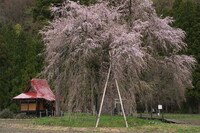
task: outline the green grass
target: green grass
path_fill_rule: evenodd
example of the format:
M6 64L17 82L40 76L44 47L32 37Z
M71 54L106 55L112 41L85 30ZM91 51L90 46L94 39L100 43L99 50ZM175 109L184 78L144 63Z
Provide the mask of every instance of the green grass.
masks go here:
M46 125L64 126L71 127L94 127L96 123L96 117L94 116L84 115L80 115L81 114L77 115L73 115L69 117L70 116L58 117L46 117L34 119L32 122L33 124ZM124 121L123 116L101 116L99 124L99 127L124 127L125 125ZM151 121L147 120L139 119L135 117L127 117L128 122L130 127L136 126L149 125L153 125L162 123L163 122L157 121Z
M164 118L166 119L170 119L181 120L179 121L184 120L200 120L200 115L198 114L164 114ZM155 114L153 114L153 117L156 118L162 118L162 116L160 116L162 115L158 116ZM150 114L143 114L143 116L147 117L151 117Z
M164 123L160 121L139 119L135 117L131 117L131 116L127 117L129 128L124 128L125 126L124 120L122 116L107 116L103 116L102 115L99 123L99 127L106 128L108 127L116 129L116 128L120 130L120 132L137 132L141 133L145 132L168 133L200 133L200 127L188 125L176 124L172 124ZM31 124L43 125L54 126L75 127L88 127L88 131L89 130L93 131L93 129L96 133L97 129L94 128L90 129L89 127L95 127L96 121L96 117L85 114L74 114L70 116L66 115L63 117L47 117L32 119ZM194 120L192 119L199 120L200 120L198 115L175 114L174 114L167 114L165 115L167 118L180 120L187 119ZM101 128L97 130L100 132L103 130Z
M165 114L164 117L168 119L184 120L200 120L200 115L198 114Z

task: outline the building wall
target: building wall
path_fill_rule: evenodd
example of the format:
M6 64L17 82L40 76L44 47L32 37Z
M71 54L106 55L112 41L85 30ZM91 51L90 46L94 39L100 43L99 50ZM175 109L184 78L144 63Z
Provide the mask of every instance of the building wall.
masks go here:
M21 111L36 111L36 103L22 103L21 106Z

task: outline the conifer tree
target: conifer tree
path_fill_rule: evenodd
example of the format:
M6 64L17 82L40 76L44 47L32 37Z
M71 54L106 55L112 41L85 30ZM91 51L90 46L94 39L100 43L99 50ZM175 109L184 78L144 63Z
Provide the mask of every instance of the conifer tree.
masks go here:
M174 24L174 26L181 28L186 31L186 37L185 41L188 45L188 50L187 54L192 55L197 59L197 64L193 73L193 86L194 86L192 90L188 90L188 106L191 107L194 112L195 112L198 110L199 113L200 111L200 85L199 87L200 81L200 58L199 54L200 48L200 36L199 38L200 30L200 17L199 13L200 9L200 4L192 1L193 0L188 0L184 2L181 2L179 6L178 7L174 9L174 17L176 20Z
M11 100L12 98L13 97L22 92L26 87L29 80L37 76L38 73L41 72L41 69L43 65L43 57L38 54L41 54L43 49L43 44L37 39L33 39L32 35L29 33L25 34L23 30L19 24L13 27L9 25L3 25L3 23L0 27L0 65L0 97L1 95L0 104L0 110L4 109L5 108L9 108L13 111L17 111L17 106L15 105L17 102Z

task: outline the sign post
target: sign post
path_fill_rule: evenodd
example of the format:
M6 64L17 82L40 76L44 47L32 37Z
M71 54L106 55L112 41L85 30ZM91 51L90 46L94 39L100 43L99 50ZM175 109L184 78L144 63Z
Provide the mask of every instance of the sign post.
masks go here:
M163 107L162 105L158 105L159 114L160 116L160 110L162 113L162 121L164 121L164 118Z
M161 110L162 110L162 105L158 105L158 109Z

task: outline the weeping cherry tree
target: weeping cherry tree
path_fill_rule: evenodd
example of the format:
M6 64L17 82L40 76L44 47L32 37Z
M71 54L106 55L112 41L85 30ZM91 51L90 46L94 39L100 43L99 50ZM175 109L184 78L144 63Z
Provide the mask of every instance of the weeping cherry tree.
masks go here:
M75 2L70 1L66 1L59 7L51 7L51 10L55 17L53 21L41 31L46 47L46 59L47 65L42 73L48 80L52 80L55 86L56 94L61 95L64 99L63 108L69 111L93 111L98 108L109 67L111 67L111 73L107 93L109 96L106 103L107 107L112 107L114 101L110 100L115 98L114 80L117 79L123 99L125 99L125 108L127 112L132 113L136 111L137 104L142 103L142 104L151 105L160 102L178 104L185 99L184 92L187 88L191 88L191 72L195 62L194 57L178 54L187 49L187 45L182 41L185 37L185 32L180 29L174 28L169 25L174 21L169 17L162 19L158 17L152 5L152 2L148 0L120 0L114 1L106 0L100 1L93 5L85 6ZM57 109L58 111L60 105L57 103ZM170 98L171 102L166 100Z

